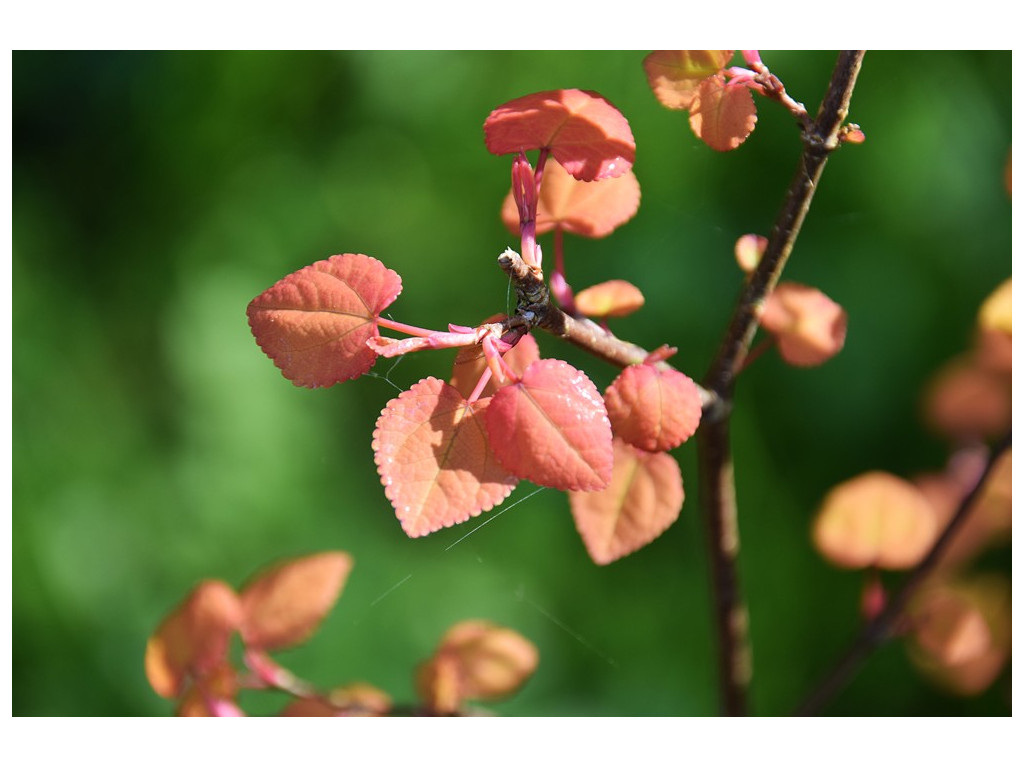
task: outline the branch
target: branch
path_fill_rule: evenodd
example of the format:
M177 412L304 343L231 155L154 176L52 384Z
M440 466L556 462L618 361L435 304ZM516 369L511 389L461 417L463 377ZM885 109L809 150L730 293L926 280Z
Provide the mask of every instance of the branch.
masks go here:
M961 502L956 512L923 560L908 574L900 588L889 601L884 610L862 629L849 648L819 685L798 709L795 715L808 716L817 714L823 706L842 690L870 654L892 637L894 627L915 590L934 569L954 536L960 529L974 507L974 503L998 460L1011 445L1011 434L1007 434L996 446L990 456L984 471L970 491Z
M742 369L759 323L758 312L765 298L776 285L801 228L829 154L839 145L839 133L848 113L849 103L864 51L841 52L816 120L802 135L804 151L760 262L745 286L716 357L703 382L718 407L706 410L698 436L702 507L707 521L719 658L719 680L722 712L727 715L744 715L747 711L747 696L752 670L747 628L747 612L739 586L736 563L740 548L729 427L735 376Z

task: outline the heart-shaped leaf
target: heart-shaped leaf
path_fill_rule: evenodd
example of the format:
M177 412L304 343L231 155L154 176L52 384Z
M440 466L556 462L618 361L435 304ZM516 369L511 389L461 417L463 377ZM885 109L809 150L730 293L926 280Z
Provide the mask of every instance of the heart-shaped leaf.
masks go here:
M240 594L244 615L241 633L248 647L266 650L273 650L292 646L302 642L310 636L336 602L352 567L352 559L347 553L334 551L287 560L264 571L248 583Z
M689 109L701 82L708 77L715 74L725 66L732 57L733 50L713 50L711 51L655 51L644 58L643 65L649 84L657 99L665 106L672 109Z
M249 305L247 312L251 329L259 345L281 370L284 376L298 386L323 387L357 377L367 372L376 360L377 353L366 346L366 341L377 334L377 319L382 311L393 302L402 289L401 277L376 259L360 254L349 253L330 257L289 275L255 298Z
M640 185L631 169L617 177L597 182L577 181L558 164L545 166L537 210L536 234L540 235L557 228L583 237L596 238L606 237L636 214L640 201ZM506 227L515 235L519 234L520 221L518 207L510 190L504 201L501 215Z
M806 367L821 365L837 354L844 347L848 321L846 311L822 292L812 287L790 282L781 282L768 296L763 304L760 318L761 326L775 337L780 355L791 365Z
M743 84L727 84L723 75L715 75L701 81L690 109L690 123L694 133L710 147L718 151L728 151L736 148L749 136L756 123L756 107L749 89Z
M432 377L421 380L387 404L377 422L372 444L379 475L404 531L411 537L418 537L463 522L488 510L505 499L517 485L517 478L499 464L489 446L483 422L490 399L479 400L471 404L452 386Z
M638 450L616 437L614 444L614 467L611 481L604 490L589 493L569 492L569 499L576 526L591 558L599 565L608 564L645 546L663 533L678 517L684 501L683 483L679 466L668 453L649 453Z
M644 363L626 367L605 392L605 401L615 434L636 447L646 451L664 451L673 449L693 435L699 425L702 413L700 392L692 380L681 372L670 369L662 370L651 364Z
M635 142L627 120L615 107L597 93L575 89L564 89L533 94L510 101L494 110L484 122L486 146L491 153L499 155L543 148L549 149L554 159L574 177L582 181L591 181L620 176L632 166L635 156Z
M585 374L562 360L542 359L527 367L520 381L500 389L493 397L485 415L485 422L491 445L499 461L513 474L541 485L567 490L600 490L607 485L611 477L613 456L611 428L603 400L594 385Z

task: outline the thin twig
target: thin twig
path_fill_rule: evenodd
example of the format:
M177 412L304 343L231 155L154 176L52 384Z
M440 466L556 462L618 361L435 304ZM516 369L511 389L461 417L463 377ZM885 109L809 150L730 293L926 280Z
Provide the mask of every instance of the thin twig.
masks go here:
M999 459L1011 447L1011 434L1007 434L993 449L984 471L970 491L961 502L957 510L926 556L905 578L898 591L893 594L886 606L872 621L863 627L846 652L833 667L817 687L798 709L795 714L803 716L815 715L842 690L870 654L892 637L894 628L914 591L934 569L954 536L960 529L974 507L974 503Z
M708 533L715 620L718 638L721 709L726 716L747 714L747 696L752 669L747 627L747 612L737 573L739 536L729 429L735 376L743 367L759 323L758 311L769 292L775 287L799 233L829 154L837 147L840 130L848 114L849 103L864 51L841 52L826 94L813 125L803 133L804 151L762 258L744 288L717 355L702 384L716 399L716 408L706 410L698 436L702 505Z

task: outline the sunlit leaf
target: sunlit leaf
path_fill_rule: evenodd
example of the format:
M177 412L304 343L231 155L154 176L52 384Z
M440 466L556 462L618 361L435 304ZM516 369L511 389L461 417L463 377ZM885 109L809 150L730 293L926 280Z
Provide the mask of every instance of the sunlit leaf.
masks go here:
M603 282L579 291L575 297L575 305L578 312L590 317L623 317L631 314L643 306L645 297L637 287L625 280L616 279Z
M645 57L643 65L649 84L657 99L665 106L672 109L689 109L701 82L723 68L733 56L733 51L716 51L655 51Z
M517 478L496 460L488 441L484 423L491 399L479 400L471 404L452 386L432 377L420 381L387 404L377 422L372 444L379 475L404 531L411 537L418 537L463 522L488 510L505 499L517 485Z
M539 659L537 649L531 642L516 632L485 620L468 620L455 625L446 632L433 656L418 667L416 681L418 694L427 706L436 713L456 713L465 700L490 700L503 698L515 692L535 672Z
M148 641L145 656L145 667L147 678L155 691L164 698L175 698L183 693L187 677L200 678L211 673L225 662L231 635L238 629L241 619L241 609L238 597L230 586L218 580L208 580L200 583L176 609L166 617Z
M371 368L378 355L366 346L366 341L377 334L377 319L382 311L393 302L402 289L400 277L377 260L361 254L349 253L330 257L287 276L251 301L247 311L251 330L261 348L295 385L309 387L325 387L360 376Z
M861 568L872 566L888 569L905 569L916 565L933 544L938 532L935 514L924 494L911 483L888 473L873 470L833 487L824 500L813 524L813 542L824 557L840 567Z
M537 209L536 234L540 235L557 228L583 237L600 238L608 235L635 215L640 201L640 184L631 170L617 177L597 182L576 180L559 165L551 164L545 167ZM518 235L520 224L518 209L511 191L505 197L501 213L503 222L512 233Z
M637 448L651 452L671 450L692 436L699 425L702 413L702 404L699 390L693 381L683 373L670 369L662 370L651 364L638 364L626 367L605 391L605 402L614 433Z
M607 564L639 549L660 536L678 517L684 501L683 483L679 466L668 453L649 453L638 450L616 437L614 444L614 466L611 481L605 489L595 492L569 492L569 499L576 526L591 558L599 565Z
M967 440L999 436L1009 430L1012 413L1012 393L1010 374L977 365L974 359L964 356L949 361L930 379L924 395L924 415L929 426L937 432L957 440Z
M493 397L485 415L485 422L492 447L499 461L512 473L538 484L566 490L601 490L611 478L613 456L611 428L603 400L596 388L585 374L561 360L543 359L528 366L520 381L500 389Z
M240 592L244 615L242 630L243 638L249 647L271 650L293 646L306 640L316 629L338 599L353 563L348 553L333 551L288 560L274 566L258 575Z
M767 297L762 308L760 319L762 327L775 337L780 356L791 365L805 367L817 366L826 362L841 351L845 343L848 319L846 311L842 307L820 291L811 287L790 282L781 282Z
M723 76L717 75L702 80L690 108L690 124L695 134L710 147L718 151L728 151L736 148L749 136L756 123L756 108L751 94L747 86L727 84Z
M484 122L485 141L489 152L499 155L548 147L553 158L575 178L584 181L592 181L619 176L629 170L635 158L635 142L627 120L615 107L597 93L575 89L565 89L532 94L506 103L494 110Z
M1012 336L1012 279L1007 279L996 288L984 301L979 311L978 324L982 329L999 331Z

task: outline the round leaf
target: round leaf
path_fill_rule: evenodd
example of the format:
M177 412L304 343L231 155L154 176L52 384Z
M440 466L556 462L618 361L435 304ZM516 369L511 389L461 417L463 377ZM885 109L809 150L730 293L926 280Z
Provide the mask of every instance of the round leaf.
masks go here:
M745 85L729 85L721 74L702 80L690 108L690 124L695 134L710 147L718 151L729 151L739 146L753 130L756 123L756 109L751 93Z
M503 501L517 485L517 479L496 460L489 445L483 422L490 399L479 400L471 404L453 387L435 378L426 378L387 404L377 422L372 444L379 475L404 531L411 537L418 537L465 521Z
M251 301L247 310L250 327L258 344L282 371L283 375L298 386L323 387L360 376L371 368L378 354L366 346L366 341L377 334L377 319L382 311L393 302L402 289L400 276L377 260L361 254L341 254L313 264L287 276Z
M670 369L662 370L651 364L637 364L625 368L606 390L605 400L614 433L632 445L646 451L664 451L673 449L693 435L699 425L702 413L700 391L690 378L678 371Z
M595 386L585 374L561 360L543 359L530 365L518 382L502 388L493 397L485 415L485 422L491 445L499 461L513 474L538 484L566 490L601 490L611 479L613 456L611 429L604 403Z
M544 148L576 179L590 181L620 176L631 167L635 157L635 142L628 123L623 115L598 93L574 89L566 89L533 94L510 101L494 110L484 122L486 146L491 153L499 155Z

